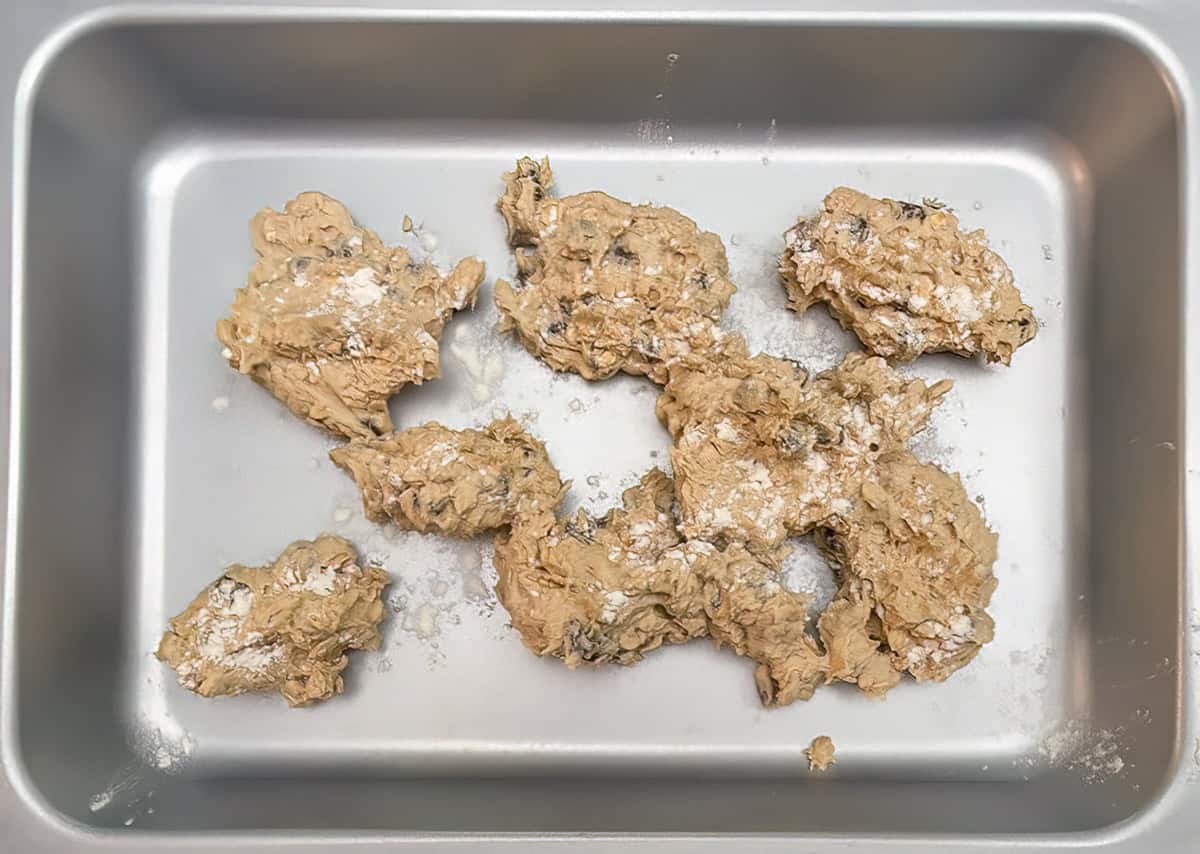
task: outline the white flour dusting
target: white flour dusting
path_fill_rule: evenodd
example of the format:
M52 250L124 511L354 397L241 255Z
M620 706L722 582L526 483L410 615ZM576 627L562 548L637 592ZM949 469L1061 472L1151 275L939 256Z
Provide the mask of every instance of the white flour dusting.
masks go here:
M722 320L722 328L743 334L752 352L764 352L798 361L812 374L838 365L846 354L859 348L853 336L842 329L826 310L818 307L799 315L787 309L784 289L776 284L775 258L782 249L782 240L760 243L745 238L735 247L728 247L732 279L738 282L759 280L769 282L770 286L740 289L734 294Z
M161 772L169 774L178 773L190 758L195 746L193 739L186 733L180 733L177 737L160 729L142 731L140 738L135 742L135 747L151 767Z
M670 144L673 140L670 121L666 119L656 118L649 118L639 121L635 129L635 135L639 142L650 144Z
M1069 720L1045 734L1039 748L1039 754L1042 760L1052 767L1068 769L1077 772L1086 784L1095 784L1123 776L1127 771L1127 763L1123 755L1126 746L1123 742L1124 728L1104 729L1083 720ZM1030 759L1026 764L1032 764L1036 760Z
M164 775L179 774L194 752L196 742L173 721L169 720L158 726L141 721L133 732L131 740L133 758L123 763L114 771L105 787L88 798L89 812L98 813L110 811L126 814L122 822L128 827L136 817L154 813L150 802L156 783Z
M340 528L340 533L356 544L362 561L383 568L393 578L384 599L393 616L382 624L387 648L418 642L426 651L426 662L433 667L445 662L442 641L444 634L460 625L465 617L501 623L506 615L496 615L498 602L492 589L495 577L491 562L491 537L487 535L467 540L459 540L401 530L391 523L374 524L360 514L356 514ZM390 669L392 663L386 650L371 657L383 656L388 662L377 662L375 668L379 673ZM335 497L335 507L344 506L358 497L346 494Z
M459 323L454 326L449 345L450 353L465 371L470 380L471 399L475 405L481 405L495 397L497 386L506 371L503 355L493 342L488 342L475 324Z
M783 562L782 569L783 584L787 590L808 593L811 598L808 610L810 619L815 619L832 599L837 589L837 585L833 570L817 547L813 537L809 536L792 539L787 543L794 548Z
M366 266L361 268L351 275L340 276L341 290L345 297L359 307L365 307L378 303L384 294L383 288L379 285L376 271L372 267Z
M260 674L279 659L283 649L273 644L262 644L262 634L255 632L242 633L241 628L254 603L254 594L246 587L229 578L223 578L209 589L207 605L196 613L196 631L198 660L189 657L180 663L177 673L180 683L194 688L198 664L205 661L229 668L239 668Z

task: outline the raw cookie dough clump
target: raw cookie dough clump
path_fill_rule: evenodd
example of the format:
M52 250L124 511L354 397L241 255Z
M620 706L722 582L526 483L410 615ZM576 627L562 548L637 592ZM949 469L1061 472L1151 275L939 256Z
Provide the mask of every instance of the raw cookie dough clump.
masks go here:
M720 548L704 541L685 541L678 533L672 511L674 492L672 480L656 468L623 494L623 507L596 519L583 512L557 521L550 513L520 522L496 540L497 593L526 645L537 654L560 657L570 666L611 662L630 665L658 647L707 636L758 662L755 679L764 703L772 705L807 697L827 679L825 657L805 630L808 595L783 589L776 569L764 565L738 545Z
M670 457L676 475L683 535L692 538L743 543L754 552L768 557L786 537L804 534L833 517L851 512L855 494L879 457L899 448L924 426L936 402L952 387L948 380L929 386L919 380L905 380L880 358L858 353L847 356L840 366L810 379L796 363L767 355L725 360L693 369L676 369L657 404L657 413L675 440Z
M599 519L582 512L558 520L551 512L523 520L496 538L497 593L526 645L537 654L561 657L570 666L608 662L633 663L655 648L706 634L706 621L699 603L698 580L687 568L699 553L683 548L670 511L674 496L671 480L656 468L623 494L623 509L615 509ZM707 552L713 547L699 544Z
M871 695L884 694L907 672L920 680L944 678L970 660L993 631L985 609L994 587L995 538L956 478L911 457L904 444L921 429L950 384L905 380L881 358L852 353L839 367L809 379L794 363L767 356L732 358L693 367L674 366L657 408L675 441L671 457L677 481L654 469L623 495L623 506L598 519L582 512L560 519L551 510L520 516L496 540L497 591L522 639L536 654L560 657L569 665L637 662L652 649L706 635L757 662L755 681L763 705L776 706L807 698L820 686L834 680L852 682ZM787 590L780 575L786 538L812 532L840 575L839 591L809 631L807 594Z
M826 302L832 315L873 353L905 362L925 353L949 351L966 357L982 352L989 362L1009 363L1014 351L1034 337L1038 328L1030 307L1022 302L1010 269L999 255L989 249L983 230L961 232L956 215L937 203L914 204L887 199L876 199L842 186L826 196L822 212L811 218L801 220L784 234L786 247L778 267L791 309L803 313L815 302Z
M218 322L217 331L231 365L268 389L295 413L315 425L347 438L387 433L393 429L386 401L407 383L422 383L439 376L438 339L451 312L472 304L485 271L481 261L465 258L444 278L430 262L416 263L404 248L385 246L374 232L354 224L345 206L322 193L306 192L287 203L282 213L265 208L251 221L251 237L259 257L244 287L238 291L229 317Z
M828 678L852 682L870 694L883 694L907 671L918 679L942 679L969 661L992 636L992 622L985 609L995 586L996 539L956 478L913 458L904 443L924 426L934 405L950 386L903 379L880 358L851 353L839 367L810 379L793 363L767 356L721 362L702 370L674 371L657 407L675 442L672 452L683 535L722 544L742 544L767 565L779 566L783 538L814 532L823 551L840 572L839 592L818 619L819 637L827 656ZM786 695L776 692L774 702L786 702Z
M204 589L183 612L173 618L155 654L175 670L181 685L205 697L278 690L291 706L302 706L330 698L344 689L341 673L348 663L347 650L379 648L380 636L377 627L383 616L382 591L390 579L382 569L358 566L354 547L341 537L322 535L314 541L298 541L289 545L274 563L262 567L231 566L214 582Z
M453 430L434 422L378 438L360 438L330 452L331 459L354 478L362 492L364 512L374 522L392 521L404 529L467 537L511 523L516 516L554 511L566 488L541 443L510 417L496 420L483 429Z
M988 530L976 506L969 501L958 479L901 451L880 460L871 479L863 481L853 515L817 530L818 544L840 571L842 583L837 599L850 604L844 618L859 604L869 604L872 613L860 613L854 633L877 636L891 655L893 668L909 672L919 681L940 681L966 664L993 635L993 622L985 609L997 584L991 568L996 558L996 535Z
M715 234L700 231L695 222L671 208L630 204L600 192L587 192L555 199L549 195L552 178L549 160L520 159L515 170L504 176L506 191L498 203L516 259L519 279L513 283L497 280L495 298L502 315L502 329L515 329L526 349L557 370L574 371L591 380L603 379L621 371L665 383L667 366L678 359L743 348L739 336L725 334L715 325L736 288L731 283L723 244Z

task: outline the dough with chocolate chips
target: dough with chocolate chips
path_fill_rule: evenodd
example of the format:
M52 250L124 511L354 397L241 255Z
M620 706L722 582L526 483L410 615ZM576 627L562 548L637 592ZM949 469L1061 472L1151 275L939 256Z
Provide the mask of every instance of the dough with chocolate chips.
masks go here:
M919 680L940 680L968 662L992 636L992 622L985 609L995 586L996 540L957 478L914 458L904 444L925 425L933 406L951 385L946 381L930 386L919 380L904 380L881 358L852 353L836 368L810 379L795 364L766 355L711 364L704 370L675 370L658 403L658 413L673 437L672 456L682 535L716 543L744 545L764 565L779 566L783 538L815 532L818 544L838 570L839 591L817 621L830 679L852 682L871 695L886 693L906 671ZM769 702L787 701L778 690Z
M301 418L336 435L349 438L385 434L394 429L386 406L389 398L405 385L439 377L438 339L451 312L473 304L485 270L479 259L464 259L444 278L428 260L417 264L403 247L386 247L372 230L355 225L344 205L321 193L306 191L287 203L282 213L266 208L251 221L251 237L259 257L244 287L238 290L229 316L217 323L217 333L232 367L264 386Z
M955 214L940 204L927 201L921 205L887 199L877 199L841 186L826 196L822 211L810 218L803 218L784 234L785 248L778 267L791 309L801 313L817 302L824 302L842 326L853 331L871 353L906 362L924 353L947 351L970 357L982 352L988 361L1008 364L1015 350L1034 337L1038 328L1031 307L1023 303L1008 265L990 248L982 230L962 232Z
M719 548L707 542L684 540L677 531L672 512L674 493L671 479L656 468L623 494L623 507L596 519L582 512L559 520L549 513L520 520L496 539L497 593L527 647L539 655L559 657L570 666L607 663L632 664L660 646L707 636L758 662L755 679L764 703L775 704L807 697L826 680L823 654L804 629L809 596L783 588L776 568L765 566L738 545Z
M315 540L294 542L271 564L257 568L234 564L197 596L185 610L172 619L155 654L175 670L181 685L205 697L277 690L293 708L325 700L343 691L342 670L347 666L349 650L379 648L378 625L383 615L382 590L390 581L383 569L359 566L353 546L342 538L325 534Z
M354 478L362 493L364 512L375 523L390 520L405 529L466 538L511 523L515 517L554 511L566 488L542 445L509 416L492 422L483 429L453 430L435 422L380 437L360 438L330 452L330 458Z
M923 427L935 404L952 386L947 380L928 387L922 380L905 380L880 358L859 353L848 355L840 366L810 379L796 363L767 355L724 360L693 368L676 368L657 403L657 414L674 438L671 459L677 483L683 534L688 538L742 543L755 553L768 557L786 537L804 534L831 517L850 513L857 492L881 455L904 447L905 442Z
M498 573L497 594L524 642L536 654L560 657L570 666L611 662L632 664L663 644L678 643L706 634L706 620L699 602L699 578L688 570L702 552L715 551L709 544L698 544L699 549L684 549L670 513L674 495L670 478L655 468L623 494L623 507L596 519L582 511L558 520L551 511L520 520L495 539L495 565Z
M838 569L842 583L836 600L861 606L852 632L878 637L880 648L889 652L894 669L906 671L920 681L941 681L970 661L993 636L994 623L985 609L997 584L991 568L996 558L996 535L987 528L975 504L969 500L958 478L932 465L919 462L907 452L893 452L878 460L871 477L861 484L853 513L816 530L818 544Z
M558 198L550 196L552 174L548 159L521 158L515 170L504 175L505 192L498 203L516 259L518 276L515 282L496 281L495 298L502 315L501 328L515 330L526 349L558 371L573 371L590 380L601 380L621 371L665 383L670 363L745 349L739 336L723 333L716 324L735 289L728 277L728 266L722 241L713 233L700 231L695 222L672 208L632 204L595 191Z
M995 538L956 478L917 460L905 448L951 385L904 379L881 358L852 353L838 367L811 378L792 362L764 355L673 366L656 410L675 441L670 455L677 481L654 469L623 495L623 506L598 519L583 512L557 519L552 510L518 516L496 539L497 593L526 645L537 654L560 657L569 665L635 662L655 648L706 636L756 661L755 683L764 706L777 706L810 697L820 685L847 680L872 696L886 693L906 671L919 680L942 679L969 661L993 632L986 608L994 587ZM838 573L840 589L809 631L808 595L787 590L780 575L788 537L812 533Z
M773 707L809 699L819 686L829 681L828 658L807 628L807 617L811 598L807 593L789 590L784 585L778 566L766 562L747 551L739 544L728 544L717 550L713 560L699 567L705 582L703 601L709 621L709 632L719 645L726 645L757 662L753 680L763 706ZM780 550L779 557L786 556L786 550Z

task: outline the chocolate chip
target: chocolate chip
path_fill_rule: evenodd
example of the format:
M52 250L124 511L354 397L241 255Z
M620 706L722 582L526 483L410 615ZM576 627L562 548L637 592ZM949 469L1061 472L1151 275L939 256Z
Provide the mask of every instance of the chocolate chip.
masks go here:
M858 240L862 241L866 239L870 231L869 224L865 218L858 216L848 231Z
M638 256L627 248L619 241L613 243L609 250L609 254L619 263L628 265L638 261Z
M589 520L584 520L582 524L576 520L569 520L564 525L564 533L582 543L588 545L594 543L594 523Z

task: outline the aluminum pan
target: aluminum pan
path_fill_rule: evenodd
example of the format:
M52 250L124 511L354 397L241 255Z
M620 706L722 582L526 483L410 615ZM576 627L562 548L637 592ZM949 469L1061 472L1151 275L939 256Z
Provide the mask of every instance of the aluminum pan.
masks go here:
M240 148L255 141L254 135L245 133L245 129L241 129L232 138L225 136L217 135L214 139L221 143L212 149L222 152L221 156L213 158L209 161L224 164L237 159L228 155ZM89 832L85 837L81 837L81 841L85 840L99 844L109 844L117 846L129 845L133 846L155 842L161 845L164 838L149 834L126 835L111 838L102 833L95 833ZM586 150L581 150L577 157L579 162L588 168L587 180L593 180L599 182L602 178L606 178L609 186L620 182L621 176L616 173L603 173L603 165L588 161ZM1158 829L1161 825L1156 820L1156 813L1152 805L1148 805L1146 808L1139 810L1132 823L1130 828L1136 828L1138 833L1143 833ZM1171 783L1167 785L1165 797L1157 803L1159 808L1176 800L1185 798L1189 790L1181 782L1177 784ZM1052 160L1046 149L1035 149L1035 154L1031 156L1027 154L1023 162L1039 167L1047 162L1058 162ZM1035 174L1052 175L1070 173L1070 163L1069 158L1061 169L1032 168L1025 171ZM11 678L5 678L5 690L8 694L8 704L7 709L9 715L6 719L6 723L11 723L11 713L13 709L12 682ZM14 761L14 757L20 753L21 748L10 739L6 746L6 758L10 763ZM1181 714L1169 724L1160 720L1159 725L1167 725L1182 726L1190 717ZM1176 769L1177 780L1181 781L1186 778L1189 772L1187 766L1182 763ZM1153 51L1161 58L1169 61L1169 54L1164 46L1158 45ZM560 139L554 150L556 152L561 148L569 153L567 160L571 159L569 145L565 144L570 140ZM841 13L835 16L822 16L828 21L853 18L854 16L849 13ZM955 435L952 447L961 450L966 437ZM636 161L638 152L630 151L628 152L617 152L620 156L632 161ZM863 772L861 776L868 779L873 771L869 763L864 763L860 770ZM811 168L812 158L797 155L793 158ZM363 145L364 151L368 146L364 144L370 139L369 134L364 133L357 137L357 142ZM785 161L789 159L788 155L802 150L802 146L797 146L793 149L789 149L788 153L781 157L776 159ZM972 841L979 842L986 842L989 838L996 842L1001 842L999 838L992 836L987 837L977 837ZM959 844L965 840L961 836L948 838L942 841ZM820 844L820 837L805 836L805 842L816 844ZM671 669L675 670L682 666L682 662L673 660L679 656L672 656ZM945 15L940 18L945 21L964 20L954 15ZM1069 249L1075 245L1064 237L1062 242L1065 249ZM639 185L648 182L649 172L640 176ZM785 16L771 16L771 23L778 24ZM1188 115L1186 97L1180 93L1184 106L1184 115ZM1084 837L1077 835L1070 838L1076 843L1083 841ZM1048 201L1046 207L1050 210L1061 210ZM1005 530L1003 521L996 521L997 525L1001 527L1002 537ZM980 215L986 216L988 205L986 201ZM1181 27L1173 27L1173 32L1177 34L1185 30ZM714 663L705 659L704 666L706 670ZM1055 181L1051 181L1042 185L1051 187L1055 186ZM814 184L821 184L821 178L813 177ZM1182 842L1187 839L1187 835L1174 838ZM364 221L373 222L372 217L364 215ZM1053 198L1052 192L1046 191L1047 200ZM1176 674L1166 674L1166 678L1171 679L1176 678ZM1109 839L1117 841L1121 838L1112 834ZM698 210L696 214L703 222L705 218ZM1193 743L1185 738L1181 743L1186 745ZM775 756L782 755L771 749L770 755ZM1036 837L1023 837L1028 841L1035 841ZM963 150L971 149L971 146L963 144ZM489 260L494 260L495 252L489 255ZM635 188L630 188L629 193L636 194ZM9 669L5 676L11 676L13 671ZM901 844L892 839L888 844ZM521 144L527 144L533 140L523 140ZM1049 21L1052 17L1042 18L1043 22ZM1183 93L1187 93L1188 89L1181 87ZM297 143L304 143L303 139L298 139ZM685 206L680 201L680 204L690 211L691 209ZM977 401L972 401L973 409ZM298 151L303 145L297 145ZM1180 69L1175 69L1178 76ZM11 666L11 659L6 659ZM1048 245L1054 246L1057 241ZM980 144L975 148L983 148ZM684 163L685 171L688 164ZM886 174L887 168L885 164L884 169ZM568 188L579 188L579 186L569 187ZM1190 170L1184 173L1190 175ZM1186 602L1180 604L1186 607ZM6 644L6 654L9 648ZM845 841L844 835L840 840ZM966 144L970 140L963 140ZM881 844L882 840L875 840ZM1166 438L1161 441L1170 441ZM979 162L978 158L973 162ZM1069 251L1066 256L1070 257ZM795 750L794 744L791 749ZM786 139L784 144L788 145ZM785 750L783 756L787 755ZM1073 23L1078 24L1079 20ZM664 158L657 158L661 161ZM10 729L9 734L13 735ZM881 159L886 160L886 156ZM1114 477L1118 473L1114 472ZM1188 659L1185 655L1184 660ZM20 187L17 192L20 193ZM949 196L950 192L945 194ZM796 17L804 17L799 15ZM1109 21L1105 23L1113 23ZM684 181L680 183L688 183ZM666 198L662 200L670 200ZM1099 319L1103 321L1103 317ZM10 598L10 606L12 601Z

